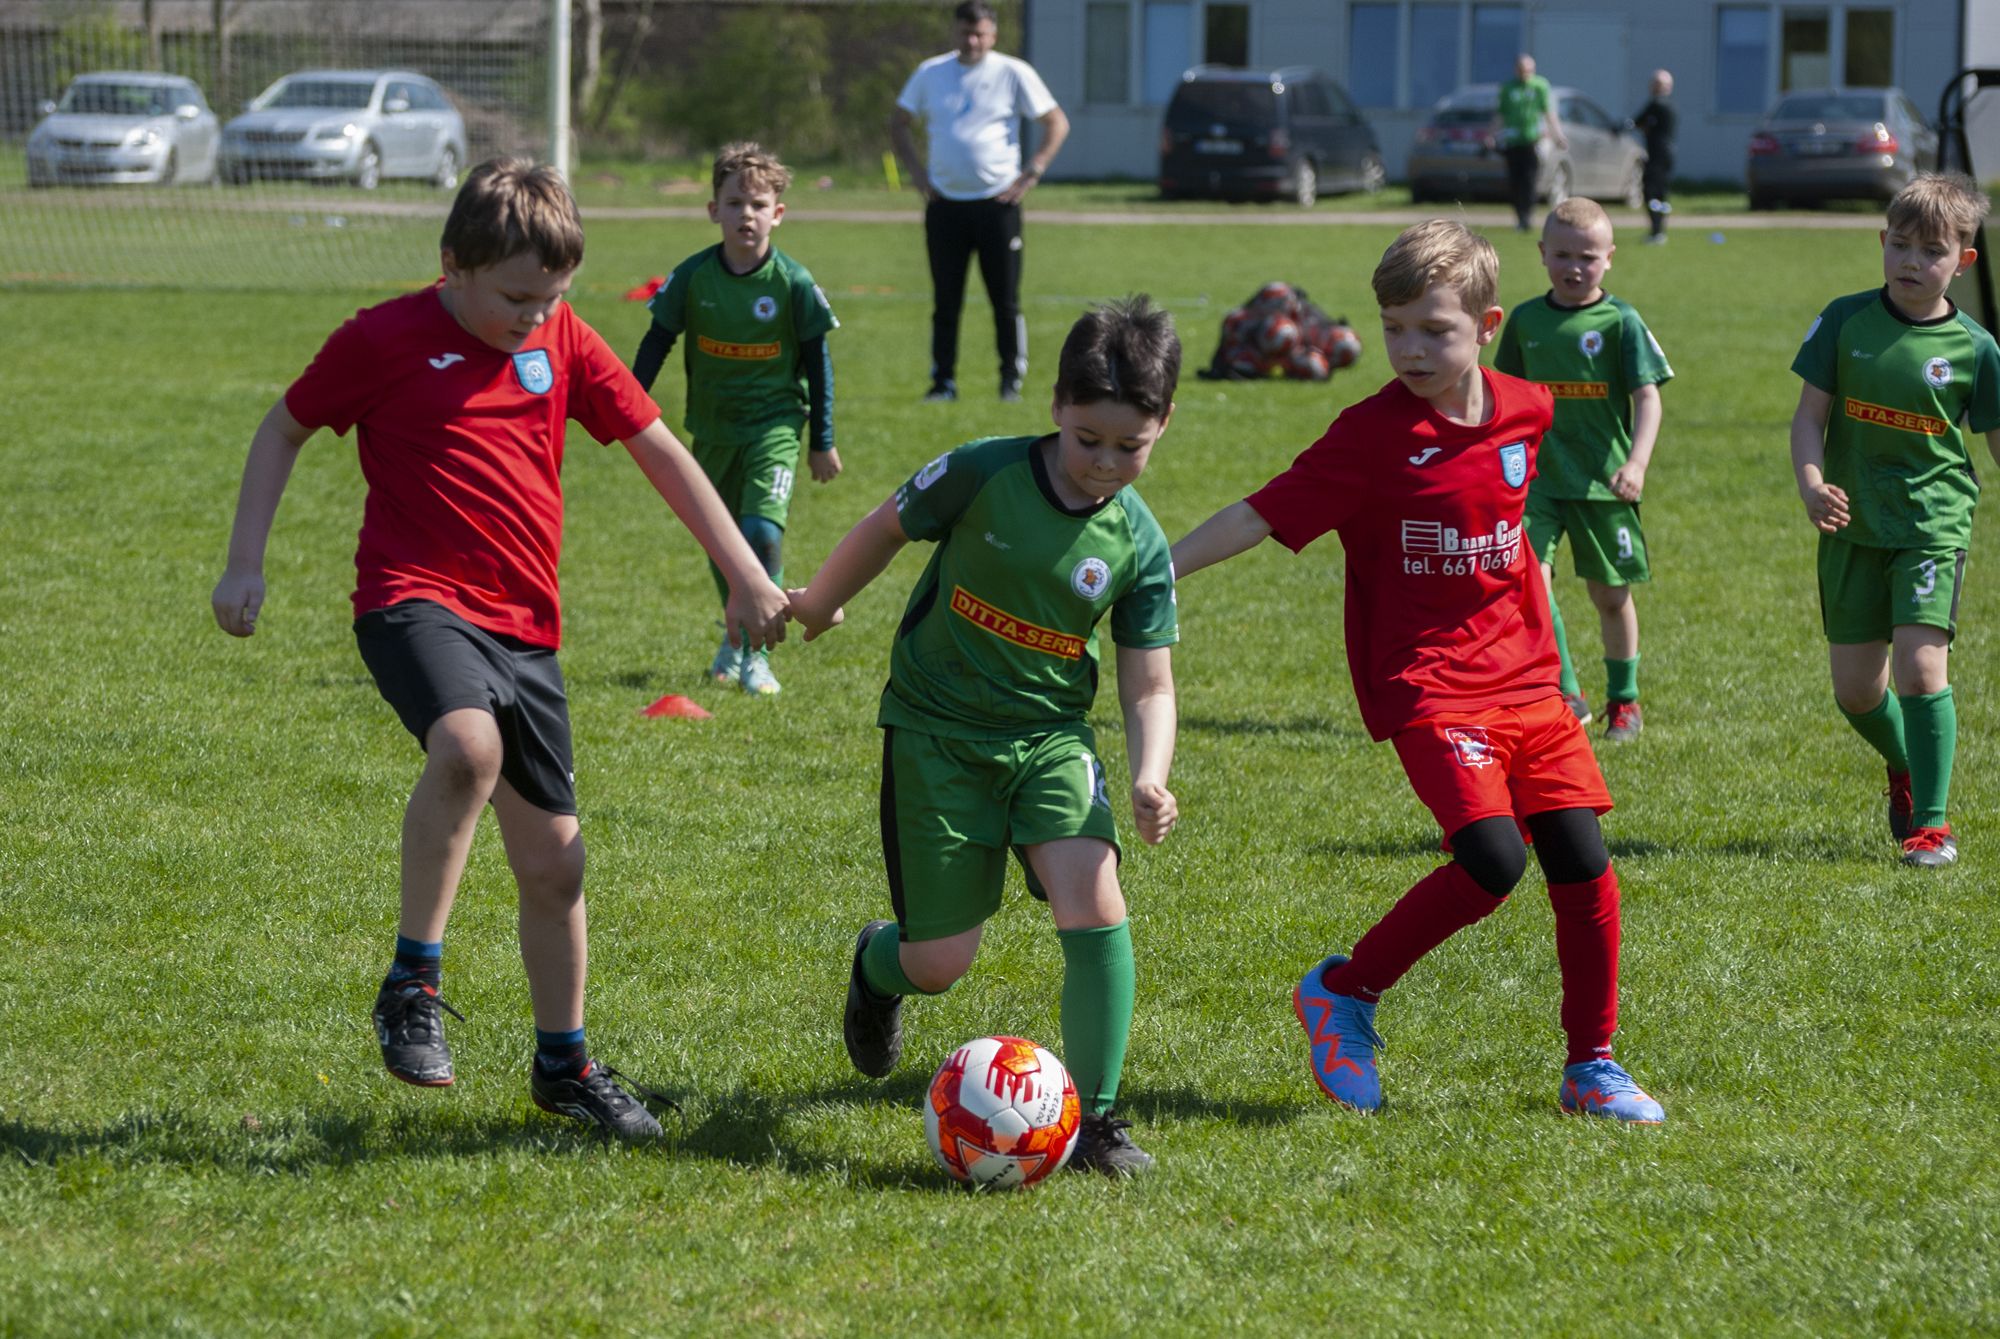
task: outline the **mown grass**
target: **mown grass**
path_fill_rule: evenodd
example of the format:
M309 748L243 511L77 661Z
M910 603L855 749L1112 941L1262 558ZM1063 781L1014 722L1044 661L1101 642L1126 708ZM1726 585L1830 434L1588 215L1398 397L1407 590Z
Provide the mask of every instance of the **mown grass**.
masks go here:
M1871 235L1798 231L1620 250L1610 285L1647 315L1677 368L1646 507L1658 579L1641 594L1647 734L1602 759L1620 806L1605 822L1625 887L1624 1058L1670 1112L1662 1130L1621 1130L1559 1118L1551 916L1532 872L1508 908L1422 963L1382 1008L1388 1107L1374 1120L1332 1110L1313 1091L1286 995L1303 968L1351 940L1436 859L1435 834L1388 751L1359 730L1340 645L1338 544L1292 558L1269 545L1182 588L1180 829L1166 846L1125 852L1142 990L1122 1103L1160 1169L1132 1185L1071 1176L1015 1198L960 1194L928 1160L915 1101L929 1068L965 1037L1002 1030L1057 1040L1060 956L1043 914L1014 888L968 981L912 1009L905 1067L879 1086L849 1070L836 1022L854 927L886 908L875 829L875 700L916 551L852 606L838 633L778 655L785 695L762 703L700 684L714 632L701 556L619 451L572 437L565 584L570 682L593 918L592 1044L687 1108L664 1148L609 1148L530 1109L525 1090L529 1017L498 835L482 831L446 947L460 1085L421 1093L383 1075L365 1017L393 933L397 821L419 759L353 653L346 600L361 490L350 441L309 444L276 525L266 617L247 644L220 635L207 614L249 431L337 320L380 293L26 288L0 293L6 329L0 731L0 1333L226 1332L1257 1333L1972 1333L2000 1328L2000 1199L1988 1112L1999 1076L1993 888L1995 584L1979 579L1994 523L1981 518L1953 669L1963 722L1953 816L1965 862L1943 877L1898 870L1879 814L1880 769L1831 708L1817 627L1811 549L1784 458L1796 341L1824 299L1876 281ZM1392 229L1030 228L1027 291L1036 382L1085 300L1144 288L1178 313L1192 367L1207 358L1220 312L1275 276L1356 317L1369 351L1331 386L1187 384L1142 490L1173 536L1263 480L1382 377L1365 280ZM799 206L779 234L835 301L841 480L799 490L787 550L797 576L917 465L960 439L1046 424L1046 406L989 400L987 308L969 306L960 404L921 406L929 294L917 226L817 223ZM618 294L711 240L703 224L597 224L574 300L621 352L635 347L645 314ZM1497 235L1509 303L1541 289L1529 240ZM645 721L637 709L664 691L692 692L713 721ZM1598 695L1594 619L1565 577L1576 653ZM1110 684L1096 716L1108 759L1123 760Z

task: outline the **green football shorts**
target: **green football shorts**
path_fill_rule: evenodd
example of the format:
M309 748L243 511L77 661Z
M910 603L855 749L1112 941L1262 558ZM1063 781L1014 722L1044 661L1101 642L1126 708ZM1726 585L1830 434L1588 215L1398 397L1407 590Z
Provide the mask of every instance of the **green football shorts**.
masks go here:
M1828 641L1837 645L1890 641L1895 625L1922 625L1940 628L1955 637L1956 616L1966 559L1965 549L1894 550L1851 544L1836 535L1820 534L1817 565L1823 627Z
M1553 566L1555 552L1566 533L1572 540L1574 571L1578 577L1612 587L1649 581L1650 572L1638 504L1614 500L1579 500L1547 498L1530 488L1525 510L1526 535L1538 559Z
M735 519L762 516L782 528L786 524L801 448L801 433L798 424L777 424L746 440L698 441L692 448L693 456Z
M905 941L942 939L985 923L1000 907L1009 847L1020 860L1031 895L1045 898L1022 848L1058 839L1085 836L1119 847L1105 780L1089 725L1077 723L1025 739L967 741L931 735L904 728L885 727L881 805L882 839L894 913Z

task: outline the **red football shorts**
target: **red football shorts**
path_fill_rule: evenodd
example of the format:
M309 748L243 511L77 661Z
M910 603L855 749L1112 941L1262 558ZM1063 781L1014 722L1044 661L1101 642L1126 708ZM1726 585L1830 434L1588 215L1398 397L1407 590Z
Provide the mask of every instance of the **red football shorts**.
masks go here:
M1584 731L1560 696L1553 695L1519 707L1494 708L1444 715L1416 723L1395 734L1392 740L1416 794L1435 817L1447 838L1474 821L1504 815L1515 817L1526 840L1525 818L1540 813L1583 807L1602 815L1614 806Z

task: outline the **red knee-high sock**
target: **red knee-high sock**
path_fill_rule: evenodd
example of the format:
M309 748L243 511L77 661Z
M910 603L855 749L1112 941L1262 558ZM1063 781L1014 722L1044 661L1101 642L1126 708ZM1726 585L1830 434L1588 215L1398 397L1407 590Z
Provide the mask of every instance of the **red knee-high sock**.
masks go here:
M1493 913L1506 899L1484 891L1456 861L1438 868L1416 884L1355 945L1350 961L1325 973L1322 979L1328 990L1372 1002L1399 980L1419 959L1457 932Z
M1596 879L1582 882L1548 885L1555 921L1556 943L1562 983L1561 1024L1568 1040L1568 1065L1612 1056L1611 1040L1617 1024L1617 981L1620 939L1620 891L1614 870L1608 865Z

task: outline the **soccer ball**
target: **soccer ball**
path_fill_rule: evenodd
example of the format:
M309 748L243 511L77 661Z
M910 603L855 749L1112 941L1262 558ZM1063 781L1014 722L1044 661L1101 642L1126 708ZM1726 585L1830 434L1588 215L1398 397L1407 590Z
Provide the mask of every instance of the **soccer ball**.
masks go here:
M1361 342L1352 327L1342 323L1336 323L1332 329L1326 348L1327 361L1332 369L1340 369L1352 366L1360 357L1362 350Z
M1284 369L1286 376L1293 379L1317 381L1326 379L1330 374L1328 359L1324 352L1310 344L1302 342L1292 349L1286 358Z
M1288 316L1275 314L1265 319L1256 332L1256 344L1261 352L1274 361L1283 359L1298 344L1301 332L1298 323Z
M1017 1036L976 1038L957 1049L938 1069L928 1087L924 1111L926 1137L939 1164L957 1180L986 1189L1011 1189L1034 1184L1065 1165L1072 1152L1082 1116L1076 1087L1063 1065L1050 1051Z

